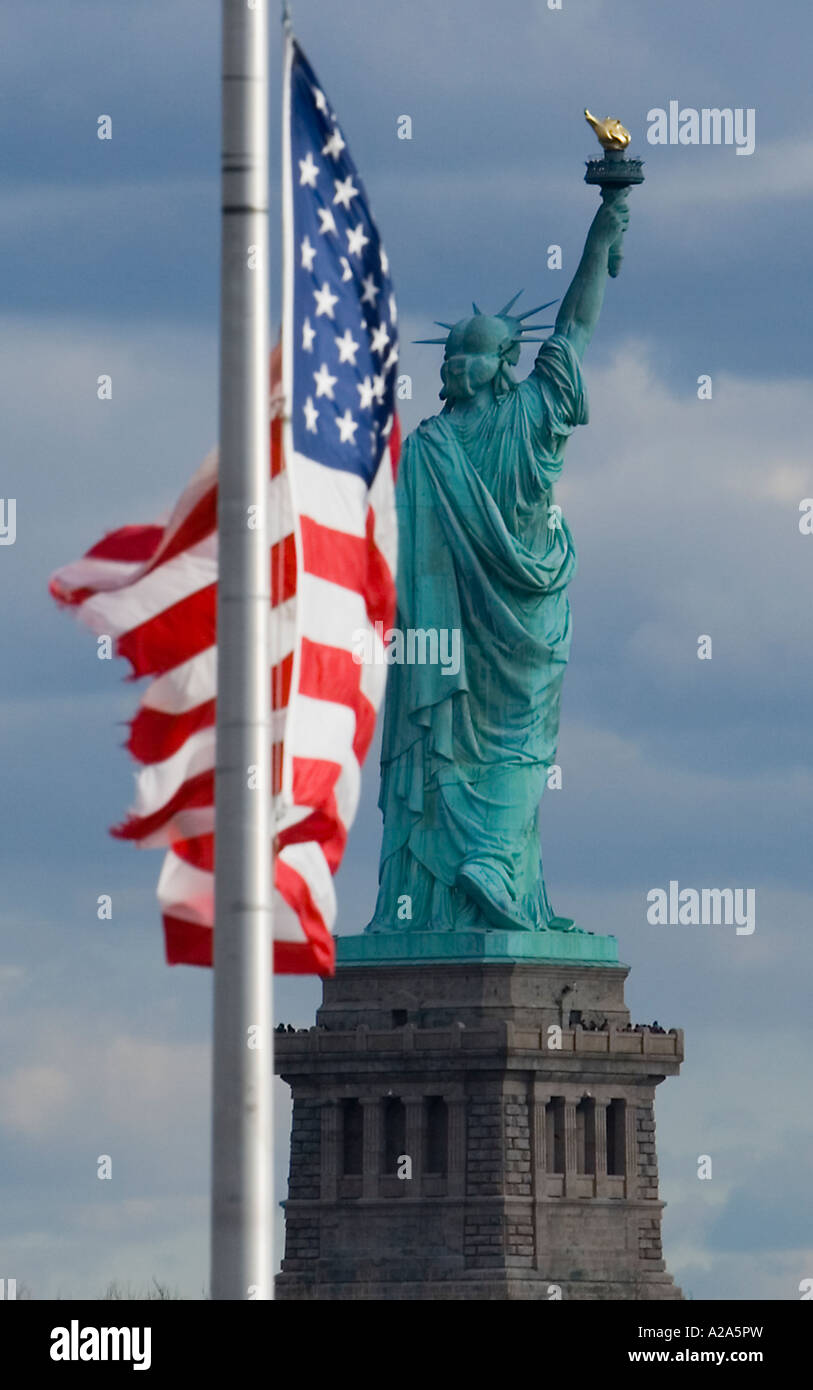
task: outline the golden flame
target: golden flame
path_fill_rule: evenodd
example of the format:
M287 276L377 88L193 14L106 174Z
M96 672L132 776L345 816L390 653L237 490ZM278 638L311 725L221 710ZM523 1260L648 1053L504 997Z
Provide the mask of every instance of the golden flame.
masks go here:
M629 131L624 127L618 119L609 117L602 121L598 120L585 108L585 118L593 128L602 147L609 150L623 150L629 145L631 138Z

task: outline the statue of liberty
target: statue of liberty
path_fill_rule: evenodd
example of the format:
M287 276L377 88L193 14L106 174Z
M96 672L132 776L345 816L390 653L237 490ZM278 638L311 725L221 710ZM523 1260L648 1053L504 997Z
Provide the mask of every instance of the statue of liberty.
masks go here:
M461 634L459 670L444 664L393 664L389 671L382 747L380 804L384 822L377 905L368 931L567 930L573 923L555 915L544 884L538 814L549 768L555 761L562 685L572 636L567 587L577 563L571 533L553 497L568 437L589 416L580 363L597 323L608 277L620 264L620 242L628 221L627 188L609 186L589 231L581 260L547 339L528 339L526 320L538 310L512 315L517 295L494 316L479 311L448 328L444 352L440 414L423 421L405 442L397 486L399 544L397 625L401 632L434 630ZM541 342L532 372L519 383L513 373L523 341Z

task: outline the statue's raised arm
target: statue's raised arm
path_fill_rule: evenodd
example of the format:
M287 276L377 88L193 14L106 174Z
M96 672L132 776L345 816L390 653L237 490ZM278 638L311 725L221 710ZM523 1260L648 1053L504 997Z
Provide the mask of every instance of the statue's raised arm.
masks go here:
M556 321L556 333L567 337L577 355L581 360L596 327L603 302L607 278L610 271L610 253L617 245L629 222L628 188L603 188L602 201L589 230L580 263L561 305Z

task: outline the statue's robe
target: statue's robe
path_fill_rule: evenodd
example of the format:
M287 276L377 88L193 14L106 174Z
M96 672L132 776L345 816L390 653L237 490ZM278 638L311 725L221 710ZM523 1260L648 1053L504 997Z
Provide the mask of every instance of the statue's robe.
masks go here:
M441 930L492 927L544 929L553 917L542 874L538 813L548 769L555 759L562 682L570 647L571 625L566 587L575 570L575 551L567 523L548 526L553 484L561 472L565 443L574 426L588 422L586 397L578 360L566 337L555 334L540 348L532 374L502 399L480 410L451 409L423 422L405 441L397 487L399 543L397 624L400 629L459 629L461 660L457 674L440 664L393 664L389 670L383 738L380 804L384 818L379 894L371 929Z

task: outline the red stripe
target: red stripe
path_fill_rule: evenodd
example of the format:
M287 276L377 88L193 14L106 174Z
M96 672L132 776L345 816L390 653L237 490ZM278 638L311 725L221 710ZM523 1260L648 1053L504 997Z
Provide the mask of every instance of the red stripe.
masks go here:
M183 552L195 546L216 530L217 518L217 487L213 486L202 496L180 524L165 548L156 556L153 564L149 565L145 573L149 573Z
M397 414L393 415L393 424L389 441L389 445L393 478L397 477L398 466L401 452L401 435L400 422Z
M94 595L96 591L88 587L77 589L73 589L64 585L57 574L50 578L48 586L50 595L60 604L75 606L80 604Z
M335 970L335 955L333 939L314 903L308 885L302 876L278 857L275 863L275 886L285 900L298 916L308 940L308 947L274 942L274 970L280 973L316 973L323 976L333 975Z
M271 420L270 433L271 463L271 479L277 477L284 468L285 464L282 446L282 435L283 421L282 416L277 416Z
M192 734L215 723L216 701L212 698L187 711L172 713L142 705L130 724L130 737L125 745L136 759L143 764L153 764L172 756ZM271 703L274 710L286 709L289 700L293 666L293 652L271 670ZM366 709L363 713L367 723L368 717Z
M168 965L190 965L210 968L213 963L213 932L210 927L187 921L169 914L164 914L165 957ZM307 943L273 942L273 969L275 974L332 975L334 971L332 938L327 946L321 938L315 945Z
M297 566L295 536L291 533L273 545L271 551L271 598L272 606L276 606L295 595Z
M211 769L198 774L184 782L171 799L163 806L149 816L141 817L131 815L120 825L112 828L110 833L116 838L136 841L144 839L161 829L180 811L214 806L214 770Z
M341 763L330 760L301 757L293 757L293 801L298 806L324 809L332 798L335 784L341 772Z
M302 639L299 693L305 696L343 704L352 709L356 717L356 727L353 744L354 753L361 762L374 732L376 713L374 706L360 689L361 664L354 662L351 652ZM305 798L302 804L315 805L314 801Z
M391 611L394 612L392 576L375 545L373 534L374 517L370 508L365 537L357 537L322 525L311 518L303 516L300 521L303 547L303 563L305 571L360 594L364 597L368 616L371 622L391 620Z
M204 872L214 873L214 833L208 834L173 842L172 848L175 854L187 864Z
M380 621L388 628L395 619L396 599L395 579L386 560L376 545L374 532L375 520L374 508L369 507L366 524L367 566L364 590L366 608L372 622Z
M315 842L320 844L331 873L335 875L340 865L347 839L347 831L339 818L334 797L331 797L325 809L315 811L301 821L281 833L276 839L279 850L291 844Z
M217 584L212 583L186 597L119 637L116 645L117 653L130 661L134 677L163 674L193 657L215 643L215 611Z
M275 974L308 975L316 975L323 978L335 975L335 950L332 938L325 927L327 943L320 938L318 942L296 943L275 940L273 948L273 970Z
M271 698L273 710L285 709L289 703L293 666L293 653L289 653L282 661L272 668L272 691Z
M360 593L364 590L367 566L367 540L325 526L303 515L300 519L304 568L309 573Z
M164 534L165 528L158 525L129 525L107 534L87 552L85 558L112 560L124 563L146 562L153 556Z
M169 965L184 964L211 967L213 963L213 933L212 928L164 913L163 918L166 960Z
M187 711L176 713L169 713L142 705L130 725L130 735L125 746L138 761L144 764L160 762L173 755L191 735L204 728L211 727L215 724L215 699L210 699Z

